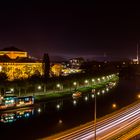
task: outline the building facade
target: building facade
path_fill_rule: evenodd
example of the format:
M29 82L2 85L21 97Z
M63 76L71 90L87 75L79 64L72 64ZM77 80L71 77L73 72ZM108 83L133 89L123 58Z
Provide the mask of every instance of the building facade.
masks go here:
M8 80L20 79L22 78L24 79L29 77L35 74L37 74L42 75L43 73L42 65L42 61L34 59L32 59L28 57L28 53L24 51L18 49L14 47L8 47L10 48L6 48L0 51L0 72L1 72L5 73L8 77Z

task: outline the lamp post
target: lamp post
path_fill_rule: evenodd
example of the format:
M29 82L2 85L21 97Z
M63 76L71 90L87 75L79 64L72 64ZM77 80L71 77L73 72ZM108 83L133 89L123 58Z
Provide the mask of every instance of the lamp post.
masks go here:
M73 82L73 84L76 91L77 88L77 82Z
M40 90L41 90L42 87L40 85L37 87L39 91Z
M90 81L86 80L83 82L87 85L86 86L88 85L89 87L89 82Z
M140 94L137 95L138 99L140 99Z
M63 85L58 83L56 86L59 90L63 90Z
M94 106L94 130L95 134L94 132L95 136L94 135L95 139L96 140L96 97L95 88L94 90L93 88L92 93L94 93L94 99L95 97Z

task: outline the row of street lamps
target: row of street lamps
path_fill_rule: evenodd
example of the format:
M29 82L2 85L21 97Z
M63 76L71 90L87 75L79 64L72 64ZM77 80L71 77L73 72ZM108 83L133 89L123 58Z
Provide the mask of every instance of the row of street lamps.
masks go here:
M100 83L102 79L103 81L108 80L109 80L109 79L114 77L116 75L114 74L111 75L107 76L103 76L102 78L98 78L96 79L92 78L91 80L87 80L87 78L84 82L86 85L90 83L90 81L95 84L97 80L98 83ZM63 85L59 83L57 85L56 83L56 88L61 89L59 90L63 90ZM79 82L74 81L73 84L74 87L75 85L75 91L76 89L79 84ZM37 87L38 90L41 90L42 88L41 84L40 86L39 84ZM11 93L14 93L14 88L12 88L10 89Z

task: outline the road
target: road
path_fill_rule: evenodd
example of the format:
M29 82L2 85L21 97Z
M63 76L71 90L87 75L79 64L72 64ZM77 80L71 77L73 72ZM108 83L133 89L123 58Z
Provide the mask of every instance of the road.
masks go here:
M97 139L102 140L109 140L118 135L123 133L128 129L132 127L138 123L140 123L140 102L137 102L137 104L135 104L119 111L116 112L118 113L112 113L114 114L107 117L106 117L97 122L96 127L96 129ZM94 122L91 122L89 123L83 127L78 127L69 131L64 132L57 135L51 136L53 137L44 138L44 140L48 140L52 139L59 140L90 140L94 139Z

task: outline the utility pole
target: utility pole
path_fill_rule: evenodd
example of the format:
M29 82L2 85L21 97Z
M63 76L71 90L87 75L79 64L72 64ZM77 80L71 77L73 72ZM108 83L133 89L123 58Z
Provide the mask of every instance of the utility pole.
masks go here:
M137 42L137 64L139 64L139 55L138 50L139 52L138 47L139 47Z
M94 139L96 140L96 94L95 89L92 89L92 93L94 93Z
M94 91L95 99L94 112L94 121L95 131L94 129L95 133L95 140L96 140L96 93Z

